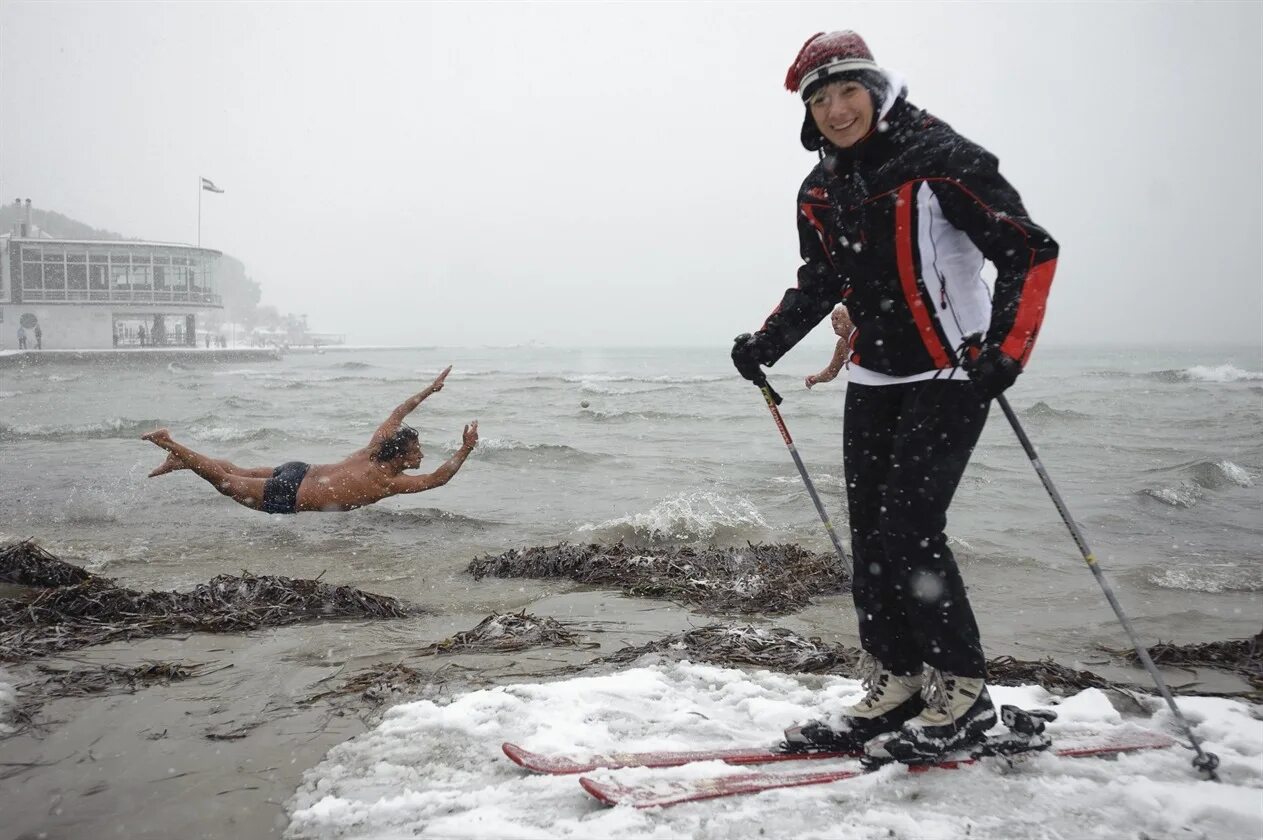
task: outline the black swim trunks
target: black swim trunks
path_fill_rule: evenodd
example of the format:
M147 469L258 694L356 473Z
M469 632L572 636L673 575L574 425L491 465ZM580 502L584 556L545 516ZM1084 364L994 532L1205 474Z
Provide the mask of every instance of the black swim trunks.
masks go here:
M309 468L307 463L294 461L285 463L275 468L271 477L265 483L261 511L271 514L295 514L298 490Z

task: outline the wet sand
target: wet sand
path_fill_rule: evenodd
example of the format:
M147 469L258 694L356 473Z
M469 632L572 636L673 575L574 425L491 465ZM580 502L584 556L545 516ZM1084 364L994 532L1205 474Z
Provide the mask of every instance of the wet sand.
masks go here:
M723 620L779 628L856 646L849 595L825 596L800 613L763 620L755 616L724 619L663 601L632 598L562 582L486 580L484 592L499 613L520 610L557 619L600 648L539 648L510 653L425 657L415 655L424 646L475 626L487 613L465 611L395 620L339 622L293 626L244 634L198 634L100 646L7 669L17 684L38 676L36 664L64 668L113 664L133 666L153 661L207 664L207 673L183 681L140 688L137 692L49 701L37 719L46 726L0 741L0 813L6 815L0 838L94 840L104 837L228 839L282 837L288 824L285 807L307 769L319 763L330 748L375 724L378 712L407 697L392 699L379 709L357 696L335 695L305 703L368 668L400 663L427 673L443 669L427 691L452 694L493 684L565 676L564 669L622 649ZM1036 659L1051 655L1063 664L1087 667L1108 679L1148 685L1144 672L1107 662L1106 655L1086 657L1082 637L1062 649L1042 643L1035 619L1024 631L988 638L988 655ZM1205 691L1239 691L1248 686L1232 675L1171 669L1165 675L1174 686L1196 681ZM1116 634L1098 609L1090 610L1101 623L1082 632L1116 644ZM984 595L978 605L984 622L1008 614ZM500 761L499 744L487 744L487 761ZM1066 639L1064 625L1053 636Z
M477 625L484 614L461 613L377 622L348 622L295 626L246 634L199 634L101 646L37 662L58 669L106 664L140 665L153 661L208 664L212 672L186 680L107 696L63 698L47 703L37 718L45 726L0 741L0 839L98 840L103 837L152 838L280 838L288 822L285 807L307 769L319 763L331 747L363 731L375 721L373 705L353 697L324 698L309 705L300 701L339 687L344 680L369 667L399 663L427 672L443 667L443 691L457 692L490 684L545 677L550 672L697 625L697 617L676 605L626 598L610 592L583 591L545 597L530 604L531 612L568 622L601 649L540 648L511 653L432 657L414 656L421 647ZM39 677L35 662L7 668L18 684ZM488 761L500 760L499 744L487 744ZM376 628L373 647L364 644L369 623Z

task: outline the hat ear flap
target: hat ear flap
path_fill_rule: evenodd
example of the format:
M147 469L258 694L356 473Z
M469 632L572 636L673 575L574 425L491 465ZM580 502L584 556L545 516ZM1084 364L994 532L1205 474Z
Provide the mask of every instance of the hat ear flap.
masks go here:
M825 139L821 133L810 111L809 105L805 109L804 119L800 133L800 139L803 146L809 151L819 151L825 144Z

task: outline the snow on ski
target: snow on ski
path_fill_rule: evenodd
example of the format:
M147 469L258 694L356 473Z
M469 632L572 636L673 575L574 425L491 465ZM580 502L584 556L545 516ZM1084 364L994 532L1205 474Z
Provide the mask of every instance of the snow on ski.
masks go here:
M658 807L782 788L829 783L857 777L869 772L855 762L841 768L798 772L773 770L696 779L665 779L626 784L583 777L579 780L583 789L605 805L627 804L637 808ZM1097 757L1173 746L1175 741L1162 734L1145 731L1134 731L1130 733L1069 738L1061 745L1048 749L1049 754L1067 758ZM982 757L967 755L931 764L908 765L909 773L935 769L954 769L977 763Z
M527 750L515 744L507 742L501 745L505 755L515 763L533 772L556 775L575 774L600 769L618 769L630 767L667 768L697 762L719 760L735 765L741 765L791 761L818 760L857 757L861 752L791 752L765 747L674 751L619 752L587 756L543 754Z

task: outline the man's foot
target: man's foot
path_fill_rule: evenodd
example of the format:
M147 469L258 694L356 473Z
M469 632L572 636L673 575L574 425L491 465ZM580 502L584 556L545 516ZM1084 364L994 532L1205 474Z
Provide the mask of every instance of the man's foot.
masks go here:
M997 724L997 715L986 688L984 679L933 673L927 687L925 708L918 716L904 723L897 735L883 744L884 751L899 761L910 762L929 760L947 753L967 749L983 742L987 731Z
M170 433L167 428L160 428L142 435L141 439L154 443L159 446L163 447L172 441Z
M877 736L899 730L900 726L923 711L924 703L921 692L922 680L920 675L896 675L873 659L863 680L867 693L857 704L840 709L838 718L812 721L786 730L784 745L790 751L846 751L863 749L865 743Z
M169 453L164 461L160 466L149 473L149 477L154 477L178 470L187 469L189 468L178 456L173 453Z

